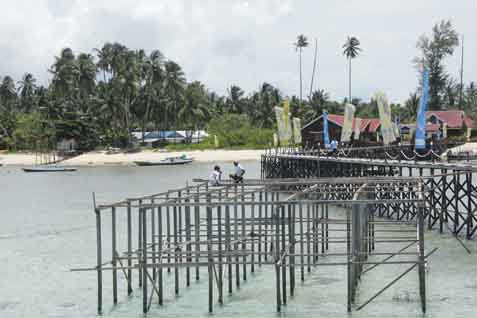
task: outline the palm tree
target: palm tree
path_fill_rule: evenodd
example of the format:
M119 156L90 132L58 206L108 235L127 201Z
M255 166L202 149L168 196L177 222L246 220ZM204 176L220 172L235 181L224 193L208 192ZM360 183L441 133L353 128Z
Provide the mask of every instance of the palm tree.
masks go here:
M35 84L36 80L31 73L25 73L23 77L22 81L18 82L19 86L20 98L20 103L22 111L29 113L33 108L35 101L35 94L36 86Z
M360 45L360 41L355 37L354 36L350 37L348 36L347 40L343 46L344 49L343 54L348 58L349 62L349 102L353 101L352 100L351 93L351 60L357 57L362 49L358 46Z
M326 104L328 103L329 99L329 94L322 89L313 92L311 96L310 102L310 106L312 107L314 113L314 117L320 116L322 113L325 108L326 110Z
M179 105L183 98L184 87L186 82L184 73L181 68L178 64L172 61L167 61L165 64L165 91L171 103L169 108L166 112L166 116L171 113L174 120L173 125L177 124L176 120L177 118L177 113L179 109ZM166 118L166 127L169 128L168 116Z
M93 93L95 87L96 71L97 70L92 55L84 53L80 53L77 58L78 72L79 72L78 77L79 75L78 82L78 86L80 93L83 97L87 96Z
M9 76L5 76L2 81L0 85L0 121L1 125L0 128L2 132L0 135L10 136L13 130L15 125L16 109L17 97L14 80Z
M406 119L415 119L417 115L417 110L419 106L419 102L420 98L417 93L418 92L413 92L415 93L411 93L405 103L406 112L407 112L409 118Z
M103 72L103 80L105 84L107 81L107 74L111 73L112 55L112 44L108 42L109 43L105 43L101 49L94 49L98 57L97 68Z
M299 65L300 85L300 95L299 104L301 108L302 96L302 52L303 48L307 47L309 43L308 42L307 37L302 34L301 34L297 36L297 42L294 43L295 48L299 53Z
M240 87L236 85L232 85L227 91L229 96L227 98L226 102L229 113L230 112L238 114L242 113L245 111L243 106L244 102L243 100L244 92Z
M160 109L161 101L161 96L163 91L164 73L162 68L163 56L159 50L153 50L148 57L140 56L141 70L141 82L145 83L142 89L142 103L143 101L141 126L143 142L144 142L145 128L147 123L153 115L159 115L156 113L164 110Z
M209 108L207 92L203 84L197 81L195 81L187 85L184 92L184 102L182 106L179 110L177 116L186 130L191 129L197 129L199 125L205 123L209 116Z

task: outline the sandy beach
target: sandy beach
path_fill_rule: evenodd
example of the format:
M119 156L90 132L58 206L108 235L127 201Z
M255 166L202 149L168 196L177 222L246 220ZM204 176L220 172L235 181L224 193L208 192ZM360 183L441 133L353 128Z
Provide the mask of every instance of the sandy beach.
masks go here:
M150 151L145 150L138 153L118 154L108 154L104 151L89 152L73 158L63 161L60 165L75 166L91 166L114 165L134 165L134 161L157 161L170 156L179 156L185 154L192 157L199 162L215 162L232 161L236 160L240 161L259 160L263 150L215 150L193 151L170 152ZM7 166L17 165L22 166L35 165L35 154L21 154L0 154L0 164Z

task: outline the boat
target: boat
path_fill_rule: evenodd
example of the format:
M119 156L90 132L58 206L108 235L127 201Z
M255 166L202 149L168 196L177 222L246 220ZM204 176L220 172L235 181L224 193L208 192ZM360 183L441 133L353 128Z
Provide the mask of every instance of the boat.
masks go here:
M25 168L21 169L25 172L70 172L75 171L78 169L74 168L58 166L35 166L37 167Z
M177 157L169 157L162 159L158 161L134 161L134 163L138 166L155 166L174 165L181 165L188 164L192 162L193 162L193 158L183 155L181 156Z

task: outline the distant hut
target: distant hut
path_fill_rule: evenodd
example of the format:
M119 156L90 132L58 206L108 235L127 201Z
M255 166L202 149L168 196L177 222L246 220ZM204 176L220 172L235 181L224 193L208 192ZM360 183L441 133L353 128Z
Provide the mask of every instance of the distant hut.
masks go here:
M302 141L304 145L315 146L319 144L323 145L323 117L322 115L305 125L302 129ZM380 120L376 118L359 118L361 120L359 130L360 134L358 138L357 142L367 144L376 142L380 125ZM341 143L341 133L344 122L344 116L332 114L328 114L328 123L330 140L335 140ZM352 139L355 140L354 131L355 133L357 127L355 127L358 117L353 120L353 130Z

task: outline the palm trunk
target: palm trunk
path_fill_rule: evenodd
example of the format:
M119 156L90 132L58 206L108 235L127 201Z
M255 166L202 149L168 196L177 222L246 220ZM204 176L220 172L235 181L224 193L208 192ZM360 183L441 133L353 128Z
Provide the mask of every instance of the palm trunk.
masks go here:
M351 104L352 103L351 90L351 56L349 59L349 101L347 101Z
M310 87L309 98L310 103L311 101L313 91L313 87L315 74L317 57L317 39L315 39L315 50L314 55L313 68L311 80Z
M301 111L302 95L302 50L300 46L299 57L299 64L300 82L300 94L299 107Z

